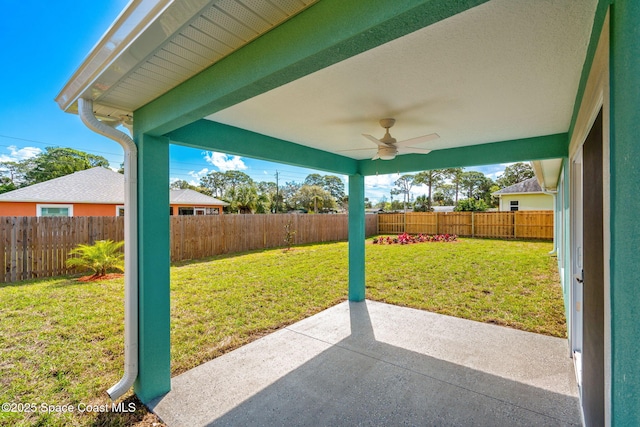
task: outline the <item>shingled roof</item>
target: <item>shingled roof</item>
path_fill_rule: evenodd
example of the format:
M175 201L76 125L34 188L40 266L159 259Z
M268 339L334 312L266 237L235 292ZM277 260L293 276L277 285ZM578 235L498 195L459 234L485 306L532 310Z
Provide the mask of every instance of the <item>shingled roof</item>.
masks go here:
M527 193L542 193L542 190L536 178L532 177L523 181L510 186L504 188L493 193L493 195L518 194Z
M110 204L124 204L124 175L102 167L95 167L12 191L0 194L0 202L73 203ZM182 204L203 206L208 205L226 206L228 203L189 189L170 191L170 204Z

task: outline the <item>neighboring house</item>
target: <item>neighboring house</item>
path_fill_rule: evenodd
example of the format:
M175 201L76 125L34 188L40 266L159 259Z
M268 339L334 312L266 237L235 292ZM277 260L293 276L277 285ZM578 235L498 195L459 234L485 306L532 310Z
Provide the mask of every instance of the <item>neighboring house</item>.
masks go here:
M516 211L539 210L553 210L553 196L544 193L538 183L537 178L533 177L495 192L491 195L499 197L499 211Z
M102 167L96 167L8 192L0 195L0 216L120 216L124 214L124 192L125 186L124 175ZM221 214L223 209L228 203L189 189L170 191L170 209L171 215L204 215Z
M455 206L441 206L437 205L439 206L433 206L433 212L453 212L455 208Z

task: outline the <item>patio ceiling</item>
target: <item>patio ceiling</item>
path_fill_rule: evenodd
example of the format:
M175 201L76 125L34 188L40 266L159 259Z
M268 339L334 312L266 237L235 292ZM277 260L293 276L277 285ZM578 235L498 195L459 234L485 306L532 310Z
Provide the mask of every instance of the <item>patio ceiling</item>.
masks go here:
M373 157L377 148L360 135L365 133L380 137L384 134L377 120L388 116L398 120L390 133L399 140L436 132L441 136L423 147L442 150L552 135L548 145L565 145L555 153L566 151L566 137L557 137L569 131L597 1L550 0L543 2L496 0L467 2L460 13L444 1L429 10L443 12L441 17L415 18L426 25L416 31L400 28L389 31L398 33L362 52L346 51L342 58L274 84L261 84L258 76L247 93L222 102L210 101L174 115L168 125L151 125L152 133L167 134L204 117L215 122L356 160ZM169 96L164 104L154 102L190 78L221 60L245 53L241 48L284 22L312 14L327 1L261 1L233 0L178 2L133 1L56 99L63 109L74 113L77 97L92 96L97 114L105 116L131 115L138 110L168 109L175 104ZM252 63L259 75L261 66L271 66L281 53L274 51ZM371 1L363 3L383 15L388 3ZM379 28L362 29L360 37L381 38ZM371 162L364 161L358 168L366 173L375 173ZM438 151L427 155L399 156L415 159L438 158ZM316 42L308 32L301 44ZM235 153L252 156L251 149ZM473 151L465 152L469 161L473 161ZM386 172L385 167L375 166L375 171ZM127 27L135 36L123 35ZM294 75L290 67L280 72ZM334 4L334 16L341 12ZM401 169L414 167L411 161ZM111 46L109 53L98 54ZM498 153L503 146L492 147Z

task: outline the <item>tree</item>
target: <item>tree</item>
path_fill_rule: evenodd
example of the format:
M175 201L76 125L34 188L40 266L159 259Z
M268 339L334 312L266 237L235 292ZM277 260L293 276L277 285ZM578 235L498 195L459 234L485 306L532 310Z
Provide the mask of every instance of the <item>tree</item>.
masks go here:
M27 161L17 162L0 162L0 174L2 174L2 188L6 188L4 192L13 190L25 185L25 174L27 171Z
M431 210L431 207L427 196L425 195L421 195L417 197L414 203L414 208L413 208L415 212L427 212Z
M315 173L313 174L309 174L305 179L303 183L303 185L315 186L324 187L324 177L319 174Z
M437 189L433 196L434 202L440 205L445 206L449 206L457 204L454 200L456 189L454 184L443 183L437 187Z
M478 200L471 198L459 200L454 210L454 211L458 212L463 211L486 211L488 207L484 200Z
M170 190L179 190L188 189L196 191L200 193L205 194L211 196L211 191L207 188L202 187L193 185L188 182L184 180L177 180L170 184Z
M213 196L231 201L233 198L232 194L235 194L236 187L243 185L254 185L254 182L249 175L240 171L230 170L225 172L213 171L201 178L200 182L202 187L207 188Z
M330 209L336 207L336 203L331 193L319 186L313 185L307 185L305 184L300 187L293 197L296 204L308 210L313 210L316 214L322 209Z
M258 200L258 195L256 186L251 183L244 183L238 185L232 189L228 193L231 197L230 208L235 212L242 214L250 214L256 211Z
M2 178L0 185L0 189L18 188L31 185L74 173L74 172L84 170L99 166L104 167L109 167L109 163L106 158L70 148L52 147L46 147L45 151L33 157L16 162L6 162L0 163L0 174Z
M32 158L28 159L22 161L27 169L24 175L25 185L31 185L70 174L75 172L97 167L109 167L109 163L106 158L69 148L57 147L46 147L45 151Z
M387 196L382 196L380 200L373 206L376 208L384 210L389 210L387 209L391 206L388 206L389 203L386 197Z
M295 195L301 187L303 185L298 183L291 181L293 182L286 182L284 186L281 187L280 192L281 196L286 204L286 210L294 210L298 208L297 201Z
M219 198L223 198L224 196L226 180L223 172L213 171L200 178L200 183L201 187L208 189L213 196Z
M3 193L14 190L17 188L11 179L7 177L0 177L0 194Z
M428 189L427 200L427 211L431 211L432 201L432 189L437 186L443 183L445 179L449 177L449 172L445 169L441 170L431 170L425 171L418 173L415 177L414 183L427 185Z
M305 178L304 185L315 186L321 187L330 193L338 204L344 202L345 192L344 183L340 177L333 175L322 175L314 173L315 174L310 174Z
M396 195L403 194L403 204L405 211L409 201L410 191L414 184L415 179L415 175L403 175L394 182L395 187L391 191L391 195Z
M488 179L485 175L480 172L474 171L470 171L468 172L463 172L461 176L460 184L465 193L467 198L473 198L478 199L482 198L480 195L481 189Z
M333 175L325 175L323 178L323 188L329 192L333 196L337 203L343 202L345 197L345 188L344 183L340 177Z
M186 180L176 180L170 184L170 189L174 190L185 189L191 189L195 190L197 187L188 183Z
M519 162L506 167L502 175L496 180L496 184L501 188L504 188L515 184L521 182L534 176L534 172L532 168L529 164Z
M463 168L447 168L447 172L450 179L455 188L454 199L456 205L458 201L458 197L462 183Z

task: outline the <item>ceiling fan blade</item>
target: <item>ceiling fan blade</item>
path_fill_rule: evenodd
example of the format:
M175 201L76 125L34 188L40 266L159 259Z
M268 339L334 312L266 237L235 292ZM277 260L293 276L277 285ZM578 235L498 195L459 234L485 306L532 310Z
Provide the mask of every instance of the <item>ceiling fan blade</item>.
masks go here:
M376 160L380 158L379 154L377 152L372 158L371 160Z
M376 150L375 146L370 148L366 148L354 149L340 150L337 152L343 152L360 151L369 151Z
M403 154L407 154L411 153L416 154L427 154L431 152L433 150L427 149L423 149L415 147L401 147L399 151Z
M407 147L427 142L434 140L439 138L439 136L436 132L431 134L418 137L397 142L396 145L398 147Z
M383 147L387 147L388 145L385 143L370 135L366 134L362 134L363 136L372 142L379 146Z

